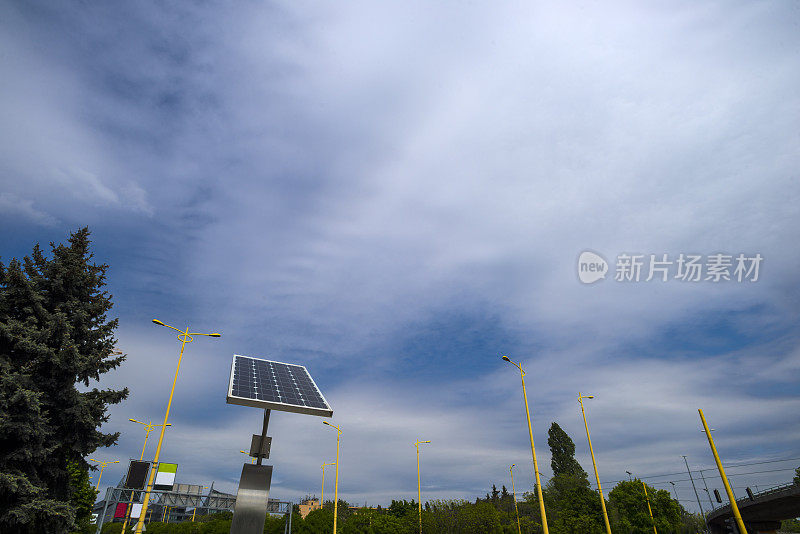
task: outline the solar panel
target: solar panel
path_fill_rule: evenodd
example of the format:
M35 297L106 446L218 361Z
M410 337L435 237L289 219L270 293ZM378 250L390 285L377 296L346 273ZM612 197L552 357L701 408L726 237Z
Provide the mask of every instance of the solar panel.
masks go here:
M234 355L232 365L226 401L230 404L234 404L328 417L334 413L304 366L296 365L239 355Z

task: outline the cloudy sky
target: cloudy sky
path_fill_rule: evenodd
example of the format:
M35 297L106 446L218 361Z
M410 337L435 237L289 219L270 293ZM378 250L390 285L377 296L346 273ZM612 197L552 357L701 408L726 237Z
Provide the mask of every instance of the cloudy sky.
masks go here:
M797 282L800 234L800 5L790 2L519 3L457 2L179 2L0 2L0 255L3 261L29 253L34 243L62 242L78 227L90 226L97 261L107 262L125 365L105 377L102 386L129 386L130 398L112 409L107 431L122 431L118 446L95 454L102 459L138 458L145 432L127 418L161 422L180 345L170 331L151 324L153 316L179 328L224 334L221 339L199 338L186 349L161 460L179 462L178 480L235 492L251 433L260 432L261 411L224 403L232 353L306 365L332 406L341 431L340 495L351 502L377 504L417 496L414 440L432 440L422 451L423 498L473 498L509 482L508 467L515 462L517 490L532 489L533 472L518 370L499 358L504 353L524 366L541 475L551 476L546 428L555 420L574 438L583 468L592 472L577 393L594 394L586 409L605 490L630 471L641 477L684 472L683 454L693 468L714 466L696 409L704 408L726 464L794 459L733 469L736 491L787 482L800 461L800 288ZM335 461L336 434L317 417L273 411L273 498L294 500L320 491L321 463ZM607 277L589 285L578 280L578 256L589 249L609 261ZM684 507L698 509L686 474L650 479L666 490L674 480ZM702 278L697 283L676 278L680 254L701 256ZM616 281L621 255L643 255L641 279ZM729 281L704 280L713 254L732 256ZM762 257L758 273L737 281L734 271L737 256ZM666 279L647 280L651 254L672 261ZM102 486L118 481L124 470L119 465L105 472Z

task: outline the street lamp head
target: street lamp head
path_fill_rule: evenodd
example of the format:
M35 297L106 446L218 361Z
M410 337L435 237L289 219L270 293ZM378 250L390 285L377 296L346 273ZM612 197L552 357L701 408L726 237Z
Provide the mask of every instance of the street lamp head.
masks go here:
M213 333L208 335L210 336L208 337L221 337L221 334L217 333Z
M118 461L113 461L115 462L111 462L114 463L121 463Z
M328 422L327 421L323 421L323 424L330 426L334 426L332 425Z
M162 326L166 326L163 322L157 319L152 319L152 322L158 325Z
M502 358L504 360L508 362L510 362L510 358L509 360L508 356L503 355Z
M172 424L170 423L168 423L164 426L172 426Z
M129 421L134 422L139 422L135 420L136 419L129 418Z

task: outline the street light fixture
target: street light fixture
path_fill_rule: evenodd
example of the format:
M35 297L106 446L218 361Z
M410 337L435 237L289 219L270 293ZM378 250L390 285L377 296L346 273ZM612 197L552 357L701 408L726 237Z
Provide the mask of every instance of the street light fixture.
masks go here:
M419 445L423 443L431 443L431 441L419 441L415 442L416 452L417 456L418 478L418 498L419 522L420 534L422 534L422 524L421 513L422 509L421 502L421 485L420 468L419 449Z
M594 399L593 395L586 396L582 396L580 392L578 397L585 425L586 432L595 474L598 486L598 490L601 501L601 505L607 534L612 534L609 521L602 490L601 484L595 459L586 417L583 403L583 399Z
M181 343L181 347L175 375L170 393L164 420L162 424L158 443L142 505L142 510L134 533L141 534L144 525L145 517L149 501L155 475L156 469L159 459L164 435L168 421L171 404L184 350L186 343L193 342L193 336L201 335L211 337L221 337L220 333L190 333L188 325L185 332L172 326L168 325L157 319L151 321L156 324L179 332L178 339Z
M523 394L525 406L532 454L538 498L540 507L540 512L544 534L549 534L543 497L539 473L535 450L531 421L524 379L525 374L520 365L512 361L506 356L502 356L502 359L514 365L519 369L522 383Z
M151 421L147 423L142 422L135 419L129 418L129 421L143 425L146 431L146 434L140 458L142 462L145 449L149 434L155 427L159 427L163 425L153 425ZM167 423L166 426L172 426L172 423Z
M521 528L520 523L517 503L516 499L514 482L513 477L513 467L517 464L512 464L510 467L511 478L512 484L512 493L514 501L515 507L516 516L518 527L518 534L521 534Z
M341 433L339 426L334 425L326 421L323 421L323 424L327 425L337 430L337 446L335 476L335 493L334 516L334 523L333 534L337 533L338 500L338 476L339 454L340 437Z
M98 489L103 472L104 468L108 465L112 464L121 463L118 461L114 461L110 462L104 461L100 461L93 459L89 460L97 463L101 466L101 470L99 475L98 478L97 484L95 489Z

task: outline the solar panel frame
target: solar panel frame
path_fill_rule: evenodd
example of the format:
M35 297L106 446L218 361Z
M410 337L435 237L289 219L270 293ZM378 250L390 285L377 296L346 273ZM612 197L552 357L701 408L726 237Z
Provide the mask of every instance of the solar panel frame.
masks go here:
M234 354L232 360L228 386L226 399L226 403L246 406L319 416L324 417L332 417L333 411L328 402L305 366L297 364L281 362L262 358L257 358L250 356ZM315 391L320 397L326 408L321 408L296 404L256 399L235 395L233 390L235 370L237 358L243 358L251 360L261 361L291 367L296 367L301 368L313 387Z

